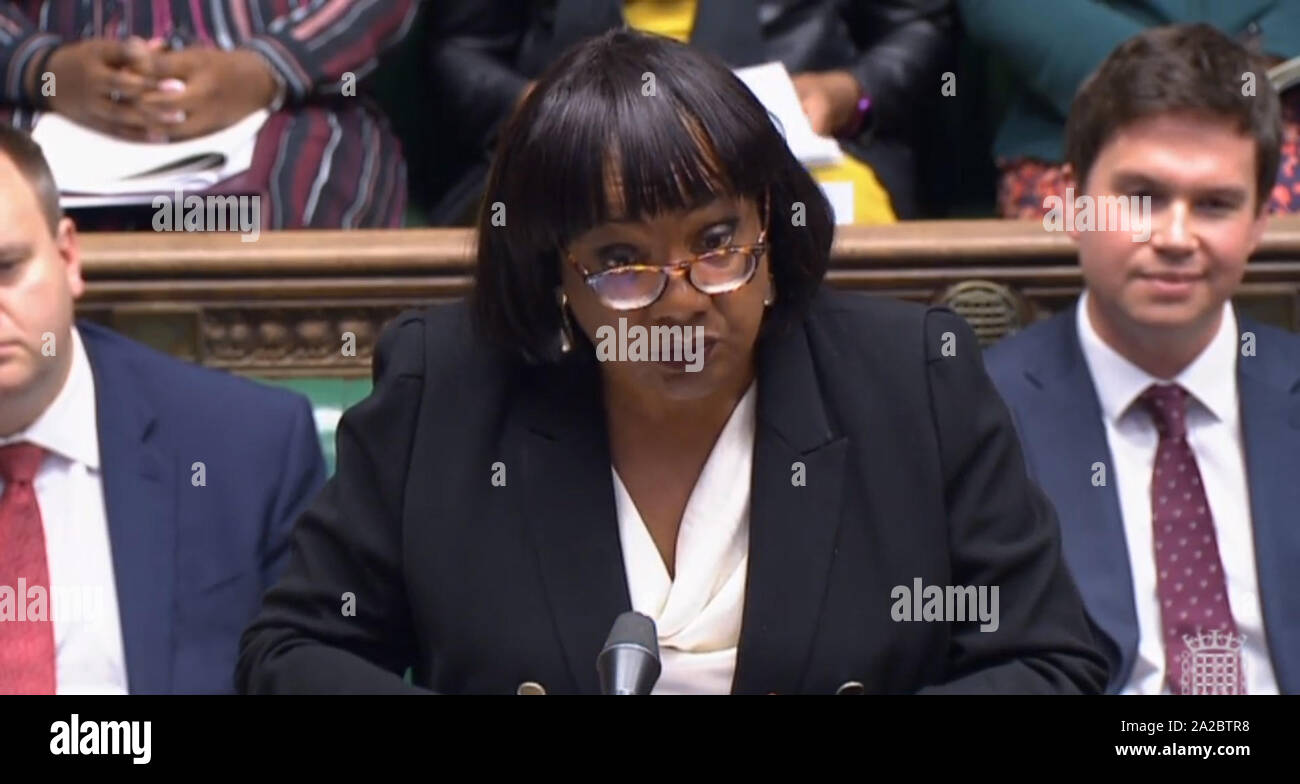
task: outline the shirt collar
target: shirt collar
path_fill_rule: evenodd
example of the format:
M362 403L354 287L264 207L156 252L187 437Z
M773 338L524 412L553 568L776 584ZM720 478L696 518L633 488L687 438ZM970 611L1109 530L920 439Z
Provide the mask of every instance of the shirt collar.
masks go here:
M1088 293L1085 289L1077 303L1076 324L1081 347L1097 392L1103 414L1109 422L1116 422L1125 415L1139 395L1151 384L1175 382L1182 386L1196 401L1220 421L1230 423L1237 420L1237 389L1236 368L1238 327L1231 301L1224 303L1223 316L1215 336L1196 358L1172 379L1159 379L1132 363L1103 341L1093 326L1087 312Z
M72 358L70 370L62 388L53 401L28 428L12 436L0 439L0 443L30 442L52 453L84 465L93 470L98 470L100 465L93 374L78 331L75 327L70 330Z

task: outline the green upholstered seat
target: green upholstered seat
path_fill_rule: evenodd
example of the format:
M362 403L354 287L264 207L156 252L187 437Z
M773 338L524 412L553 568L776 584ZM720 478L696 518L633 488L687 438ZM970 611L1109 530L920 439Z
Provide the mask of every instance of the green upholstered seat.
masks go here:
M303 378L279 379L257 378L260 382L289 389L304 395L311 401L318 434L326 462L328 472L332 476L335 466L335 434L339 418L345 410L369 394L372 384L371 379L367 377L355 379L323 378Z

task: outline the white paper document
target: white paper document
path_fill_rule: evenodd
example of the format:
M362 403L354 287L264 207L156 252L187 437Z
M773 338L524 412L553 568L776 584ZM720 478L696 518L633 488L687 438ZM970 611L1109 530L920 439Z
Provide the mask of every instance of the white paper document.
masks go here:
M1278 64L1267 71L1267 78L1271 81L1278 92L1287 90L1300 84L1300 57L1296 57Z
M257 134L269 115L267 110L259 110L226 128L208 135L184 141L165 144L142 143L120 139L77 124L56 113L42 113L31 136L41 147L49 163L65 207L148 202L150 194L200 190L247 170L251 164Z
M835 225L848 225L854 223L854 196L853 183L844 181L820 182L819 186L829 201L833 212Z
M798 160L806 166L828 165L839 162L844 154L835 139L816 135L804 112L789 73L781 62L772 62L761 65L738 69L734 72L771 114L775 116L792 152Z

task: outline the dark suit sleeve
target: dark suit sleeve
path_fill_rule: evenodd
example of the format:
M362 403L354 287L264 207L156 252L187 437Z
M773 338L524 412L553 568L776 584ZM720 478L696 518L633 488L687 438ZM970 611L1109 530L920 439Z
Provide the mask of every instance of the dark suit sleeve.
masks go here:
M261 613L243 634L236 676L237 689L246 693L422 693L403 681L403 673L414 660L415 645L402 572L401 513L408 464L423 384L423 319L403 316L381 336L374 358L375 384L372 394L343 414L337 432L337 471L297 523L286 573L266 595Z
M939 78L940 66L948 55L953 44L953 13L950 0L843 0L843 14L862 50L857 62L848 68L873 102L873 129L879 133L896 135L915 125L913 114L918 95L938 95L940 87Z
M278 490L263 545L262 574L264 589L270 587L283 572L288 560L290 539L294 524L318 492L325 480L326 469L309 402L304 398L298 398L285 440L286 450L284 469L277 484Z
M955 623L949 653L948 682L922 690L926 693L1101 693L1108 679L1108 666L1093 636L1080 597L1062 559L1059 526L1053 507L1027 474L1023 455L1009 412L983 368L980 347L965 321L947 310L936 309L927 314L926 334L930 403L938 434L943 465L953 580L957 585L998 587L998 628L982 632L978 623Z
M513 66L514 56L528 24L527 3L473 0L449 0L438 4L433 13L433 42L429 58L430 78L436 90L446 103L445 117L454 123L456 135L461 142L475 146L491 144L499 126L509 115L529 80Z

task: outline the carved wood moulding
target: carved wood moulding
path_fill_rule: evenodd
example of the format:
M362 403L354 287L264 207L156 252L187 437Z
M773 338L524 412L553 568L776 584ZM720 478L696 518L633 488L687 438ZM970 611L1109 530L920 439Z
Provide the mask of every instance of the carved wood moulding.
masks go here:
M240 243L238 235L169 233L83 234L83 267L89 285L78 311L173 354L212 366L260 375L367 376L374 343L384 324L404 309L465 294L472 282L473 233L458 229L281 232L264 234L256 243ZM985 344L1069 305L1083 284L1071 242L1062 234L1045 232L1037 221L921 221L874 227L849 227L838 232L827 280L832 285L884 296L946 304L965 317ZM1255 316L1291 329L1300 328L1300 217L1274 219L1247 271L1237 302Z

